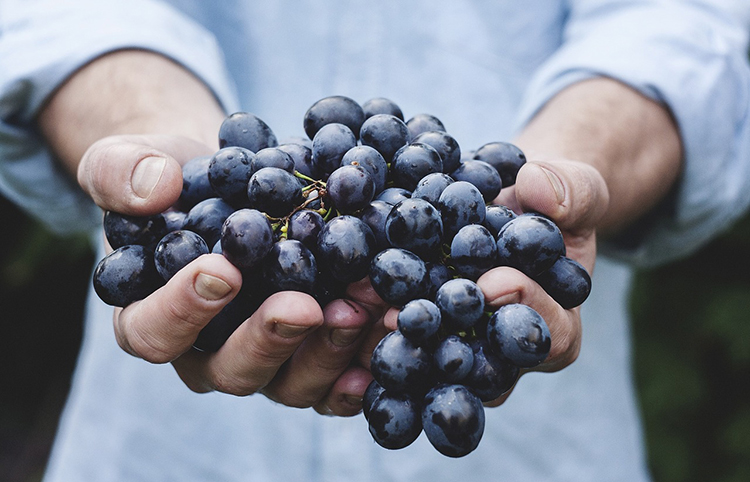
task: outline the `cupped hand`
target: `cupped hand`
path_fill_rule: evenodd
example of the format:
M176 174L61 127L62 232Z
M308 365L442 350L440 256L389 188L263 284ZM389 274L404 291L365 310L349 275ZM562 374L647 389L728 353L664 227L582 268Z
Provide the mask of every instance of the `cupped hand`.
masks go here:
M322 309L310 295L294 292L283 292L272 295L234 332L216 353L198 352L192 345L202 328L238 294L242 284L241 272L221 255L209 254L200 257L181 270L162 287L146 298L114 312L114 330L119 345L130 354L153 363L171 363L185 384L195 392L218 391L236 395L247 395L259 392L280 403L297 407L315 407L319 412L340 415L352 415L360 409L359 399L368 381L365 369L350 368L350 363L358 351L372 320L380 317L380 307L370 303L366 289L350 289L351 300L336 300ZM194 157L213 153L210 147L183 137L163 136L110 136L93 144L82 157L78 170L78 179L81 186L101 208L131 215L149 215L164 211L176 202L182 189L181 165Z

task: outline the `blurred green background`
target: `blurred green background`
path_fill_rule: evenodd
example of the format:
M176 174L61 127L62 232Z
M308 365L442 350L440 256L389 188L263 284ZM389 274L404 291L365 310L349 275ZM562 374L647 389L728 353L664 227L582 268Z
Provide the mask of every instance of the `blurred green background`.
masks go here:
M656 482L747 482L750 478L750 262L750 217L745 218L727 233L689 259L638 275L632 300L636 382L640 390L651 468ZM30 482L40 479L66 394L80 341L84 297L94 258L84 238L56 238L0 197L0 214L5 234L0 239L0 301L3 331L0 343L0 480Z

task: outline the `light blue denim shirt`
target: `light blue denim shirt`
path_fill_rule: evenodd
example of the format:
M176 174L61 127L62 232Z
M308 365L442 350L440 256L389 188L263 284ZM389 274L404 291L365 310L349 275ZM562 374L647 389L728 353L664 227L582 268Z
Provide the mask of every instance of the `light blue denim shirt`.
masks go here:
M651 264L685 254L728 226L750 203L750 73L746 59L750 5L743 1L560 1L556 0L428 2L373 1L321 2L294 0L261 2L173 0L0 1L0 191L57 230L92 229L101 221L99 213L57 166L33 126L33 118L53 90L80 66L106 52L126 47L155 50L186 66L211 88L227 112L249 110L264 119L281 139L302 134L302 114L316 99L338 93L361 101L381 95L397 101L407 117L424 111L438 116L466 151L493 140L508 140L553 95L572 83L594 76L611 76L670 106L685 144L685 169L669 208L633 247L607 246L604 251L635 263ZM584 338L579 360L559 373L525 375L505 405L487 412L487 429L477 451L457 461L439 455L422 436L406 450L388 451L372 442L363 417L333 418L273 404L261 396L238 398L215 393L196 395L183 386L170 366L154 366L129 356L117 347L111 325L111 310L91 295L83 348L49 468L46 482L158 480L441 481L558 481L648 480L631 372L627 304L630 268L601 256L594 277L594 290L583 308Z

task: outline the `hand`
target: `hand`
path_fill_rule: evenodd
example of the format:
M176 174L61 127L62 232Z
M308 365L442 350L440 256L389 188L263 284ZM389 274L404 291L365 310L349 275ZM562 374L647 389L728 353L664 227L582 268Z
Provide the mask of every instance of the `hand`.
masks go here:
M238 293L242 283L241 273L221 255L204 255L186 266L161 288L148 297L125 308L115 310L114 325L117 342L128 353L153 363L171 363L187 386L198 393L215 390L236 395L247 395L259 392L280 403L298 407L316 406L320 412L341 415L352 415L360 409L359 399L368 381L366 370L348 367L364 337L371 320L380 316L379 307L369 302L367 288L349 290L353 300L336 300L322 310L312 297L303 293L281 292L270 297L232 335L217 353L202 353L191 347L201 329ZM182 185L181 164L195 156L210 153L211 148L185 138L174 136L112 136L96 142L84 153L78 168L79 185L103 208L133 215L146 215L163 211L178 199Z

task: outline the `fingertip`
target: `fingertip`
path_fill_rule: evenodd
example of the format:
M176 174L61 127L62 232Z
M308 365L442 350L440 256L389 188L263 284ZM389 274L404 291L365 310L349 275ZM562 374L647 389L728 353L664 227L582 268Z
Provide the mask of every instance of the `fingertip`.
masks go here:
M337 379L327 396L321 402L315 406L315 410L322 414L346 417L357 415L362 410L362 400L366 389L372 379L372 375L366 369L359 367L350 367Z

